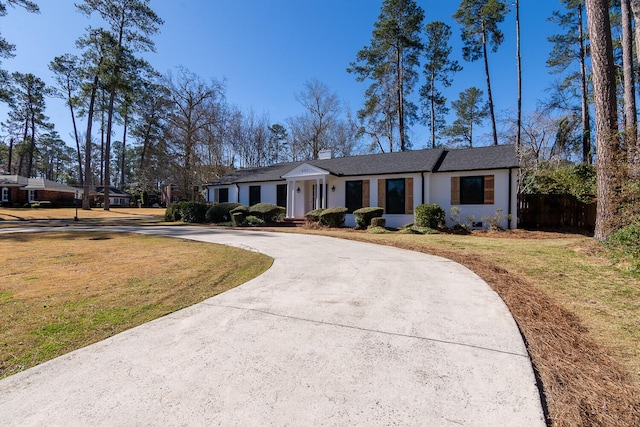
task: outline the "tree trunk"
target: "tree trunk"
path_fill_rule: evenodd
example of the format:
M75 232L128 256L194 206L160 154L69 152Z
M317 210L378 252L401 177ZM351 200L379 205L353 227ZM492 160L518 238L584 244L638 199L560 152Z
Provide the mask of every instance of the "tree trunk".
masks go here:
M70 84L67 84L68 92L68 105L69 105L73 128L76 145L77 151L77 155L79 176L80 186L83 186L84 179L83 174L82 159L81 152L80 143L74 111L72 100L72 96Z
M83 197L82 208L87 210L91 209L90 200L91 170L92 133L92 127L95 103L99 79L97 74L95 74L92 88L87 116L87 127L85 147L85 171L84 169L85 176L83 186Z
M104 110L105 103L104 88L101 91L101 99L100 97L101 104L100 108L101 118L101 134L100 157L100 171L99 176L100 174L99 180L100 186L104 186L104 156L105 134L105 120L104 115L105 111Z
M125 176L126 144L127 129L128 121L128 114L125 112L122 146L121 166L120 189L124 191L125 185Z
M432 71L430 78L430 91L431 91L430 95L431 99L430 105L431 113L430 121L431 127L431 132L432 148L434 149L436 148L435 131L435 97L434 99L435 93L435 71Z
M11 136L10 141L8 157L8 166L7 171L9 174L13 174L12 169L12 158L13 152L14 138L12 137Z
M28 178L32 177L33 171L33 159L35 151L35 113L31 112L31 119L30 117L31 124L30 128L31 130L30 141L29 156L27 172L27 176Z
M497 129L494 110L494 105L492 95L490 76L489 69L487 50L486 30L485 30L484 21L482 25L483 41L483 53L485 69L485 73L487 85L487 92L488 100L490 111L490 116L492 125L493 139L493 145L498 145Z
M640 62L640 0L631 0L630 4L635 24L635 31L636 53L639 64ZM636 144L633 148L633 156L630 160L630 164L629 166L632 171L632 176L636 179L640 179L640 142L638 139L636 133Z
M403 72L402 53L402 49L398 47L397 52L397 82L398 114L398 124L400 143L400 150L405 152L406 148L405 134L404 111L403 86Z
M599 240L606 240L614 229L619 198L618 193L620 184L617 173L620 149L617 122L615 65L613 55L612 41L609 16L609 0L586 0L586 8L591 45L594 93L594 101L596 114L597 172L597 194L598 202L594 237Z
M110 172L111 142L113 119L116 90L115 84L112 85L110 93L107 117L107 125L104 155L104 182L103 187L104 201L103 209L106 211L110 210L110 202L109 198L110 194L110 185L111 179ZM117 75L117 71L113 74ZM113 78L117 81L117 77Z
M123 8L120 22L118 40L116 47L115 61L113 69L112 82L111 82L107 120L107 131L105 147L105 167L105 181L103 189L104 199L104 205L103 209L107 212L110 208L110 202L109 198L110 188L110 169L111 147L111 143L114 108L117 86L120 76L120 72L122 57L122 45L123 41L125 20L124 10Z
M635 85L633 57L633 44L632 21L630 6L630 0L622 0L621 3L623 66L624 88L624 96L625 124L624 135L625 147L627 151L628 167L633 170L632 166L637 144L637 115L635 93Z
M521 145L521 134L522 112L522 82L521 59L520 36L520 23L519 0L515 0L516 29L516 46L517 68L517 92L517 113L516 146L516 150L519 150Z
M148 123L147 124L144 135L143 142L142 150L141 151L140 162L139 166L141 170L144 168L146 152L149 144L151 129L152 125L151 124L153 119L155 115L155 111L152 113Z
M583 26L583 21L582 4L578 4L578 21L579 39L580 47L579 51L581 79L581 94L582 126L583 164L591 164L592 162L590 127L590 116L588 104L588 87L587 83L586 58L585 38Z

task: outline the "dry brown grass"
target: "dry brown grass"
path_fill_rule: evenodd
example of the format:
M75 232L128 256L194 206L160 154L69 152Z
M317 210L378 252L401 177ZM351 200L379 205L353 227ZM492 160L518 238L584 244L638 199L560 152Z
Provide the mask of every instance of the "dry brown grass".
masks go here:
M509 308L520 328L541 383L550 421L554 426L640 426L640 278L626 274L604 257L602 249L590 239L582 236L518 231L510 233L477 233L471 237L441 234L431 235L375 234L350 230L299 230L295 231L384 244L441 256L463 264L478 274L497 291Z
M124 330L201 301L247 281L266 270L271 264L271 258L260 254L212 244L184 240L110 232L77 232L67 230L47 233L13 233L0 235L0 259L4 260L0 273L0 378L30 367L49 359L106 338Z
M47 220L45 219L54 220L63 219L72 220L75 216L76 210L73 208L0 208L0 224L3 220L10 221ZM78 217L80 220L89 219L112 219L135 218L147 217L164 218L165 209L153 208L113 208L107 211L101 208L94 208L90 210L78 209Z

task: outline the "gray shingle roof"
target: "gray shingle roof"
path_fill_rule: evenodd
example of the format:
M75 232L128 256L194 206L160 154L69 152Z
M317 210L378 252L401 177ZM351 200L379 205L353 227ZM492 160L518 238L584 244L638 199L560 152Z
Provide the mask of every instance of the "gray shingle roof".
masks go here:
M442 148L356 156L328 159L303 161L285 163L264 167L242 169L213 181L208 185L225 185L237 183L280 181L282 176L301 164L306 163L323 169L336 176L384 175L406 173L459 171L470 170L485 170L518 167L518 160L513 145L496 146L464 149L446 150Z
M238 183L277 181L282 180L281 176L293 169L304 162L290 162L264 167L240 169L233 173L222 177L209 183L212 185L224 185Z
M334 175L341 176L350 176L369 175L426 172L432 171L445 150L440 148L438 149L409 151L366 155L320 160L316 160L308 161L307 163L327 170Z
M28 178L17 175L0 175L0 185L21 186L27 185L28 183Z
M77 191L82 192L80 188L73 187L43 178L28 178L28 184L22 188L25 190L43 190L73 193Z
M492 146L462 149L455 149L446 151L441 163L437 168L437 172L467 171L470 170L485 170L511 168L516 168L520 166L514 145L499 145L497 146Z

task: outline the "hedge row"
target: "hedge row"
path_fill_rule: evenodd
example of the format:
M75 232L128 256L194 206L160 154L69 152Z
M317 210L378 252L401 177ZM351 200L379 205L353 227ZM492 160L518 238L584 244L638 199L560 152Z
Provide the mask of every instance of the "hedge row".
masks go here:
M224 203L186 202L176 202L168 207L165 213L165 221L182 221L186 223L219 223L230 222L236 226L254 226L283 221L286 212L285 208L269 203L260 203L247 207L239 203L228 202ZM326 209L315 209L305 214L305 220L330 227L344 227L345 217L348 211L346 207L334 207ZM435 204L424 204L416 207L415 214L415 225L419 227L439 228L445 225L445 214L443 209ZM386 222L382 217L384 209L380 207L364 207L353 212L357 229L366 229L371 226L384 227Z

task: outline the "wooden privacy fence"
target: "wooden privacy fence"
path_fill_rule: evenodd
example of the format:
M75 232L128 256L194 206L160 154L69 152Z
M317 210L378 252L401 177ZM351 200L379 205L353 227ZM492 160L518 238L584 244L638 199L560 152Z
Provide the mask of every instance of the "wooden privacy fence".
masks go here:
M596 210L596 203L585 203L578 200L573 196L569 195L539 194L527 194L518 196L518 207L519 227L524 228L580 228L593 230L595 226Z

